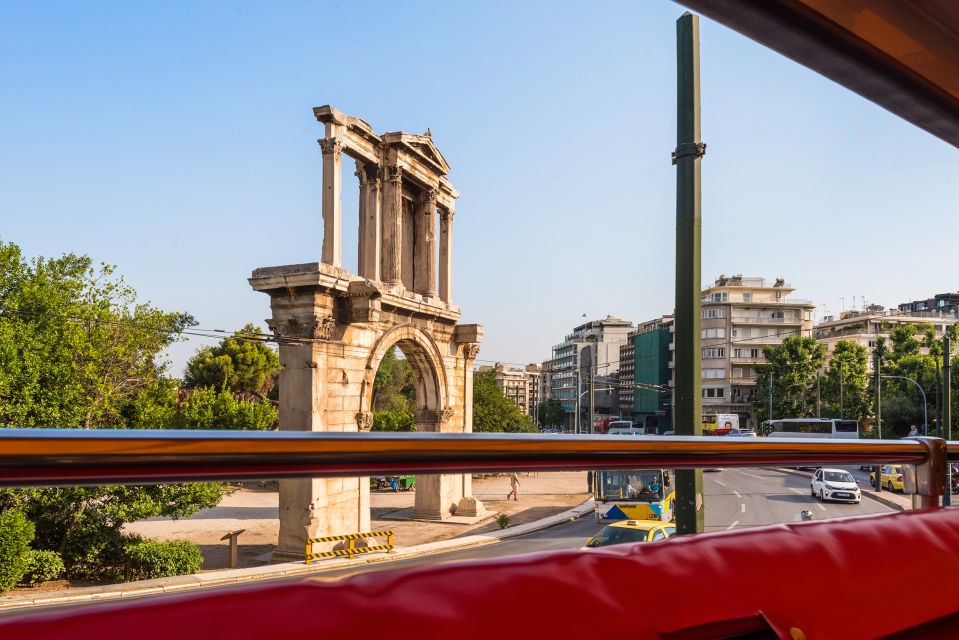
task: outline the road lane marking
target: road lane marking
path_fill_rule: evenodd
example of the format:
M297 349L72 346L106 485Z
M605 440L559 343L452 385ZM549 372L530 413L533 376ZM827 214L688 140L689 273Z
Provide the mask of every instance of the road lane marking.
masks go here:
M719 480L716 480L714 481L721 485L725 487L727 487L729 486L725 483Z
M764 480L768 478L765 478L765 477L749 473L742 471L738 472L744 475L759 479L763 479Z
M817 502L816 505L820 510L824 511L826 510L825 506L820 503Z
M733 491L734 495L737 497L742 497L740 493L738 491L734 490Z
M745 513L746 509L746 507L745 503L741 503L741 512L744 513Z
M732 522L727 528L726 526L726 530L730 530L737 526L739 523L738 519L737 521Z
M803 494L804 492L798 489L791 487L788 489L798 494Z

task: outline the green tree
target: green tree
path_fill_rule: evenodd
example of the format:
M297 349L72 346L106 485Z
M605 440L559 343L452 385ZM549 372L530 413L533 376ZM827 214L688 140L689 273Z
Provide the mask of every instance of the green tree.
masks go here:
M137 301L136 293L107 265L94 266L88 257L69 254L53 259L25 259L16 244L0 244L0 427L86 428L130 427L168 426L176 421L176 401L170 402L175 383L165 380L161 353L194 320L188 314L165 312ZM218 503L224 489L218 482L130 487L75 487L55 489L12 489L0 491L0 513L16 510L26 515L35 527L36 548L61 553L69 576L95 577L115 575L128 539L121 533L124 523L151 517L183 517ZM130 407L152 393L148 408L138 412Z
M180 331L195 322L186 313L168 313L136 301L136 293L107 265L94 266L89 257L67 254L59 258L25 260L16 244L0 243L0 425L19 427L61 427L84 428L123 427L119 409L137 390L157 380L166 367L159 359L161 352L178 337Z
M822 416L864 421L872 412L872 396L869 389L868 378L868 351L863 345L841 339L836 344L830 358L829 364L821 379Z
M228 391L239 395L266 398L274 387L281 367L278 354L264 342L257 338L262 335L259 328L249 323L232 336L221 341L219 345L202 349L188 361L184 383L187 388L204 387L212 387L220 391Z
M540 426L544 427L562 425L565 419L565 411L561 402L555 399L551 399L539 404L537 411L537 417Z
M386 411L399 414L406 413L413 414L416 405L415 384L411 365L408 360L396 356L396 347L391 347L384 356L379 366L374 380L372 400L372 407L374 414L374 424L376 419L376 412Z
M506 397L495 383L495 371L487 371L474 374L473 391L473 431L478 432L535 432L537 429L531 417L523 414L517 405Z
M763 347L763 352L768 364L757 365L757 395L754 404L760 421L770 420L768 400L772 389L773 418L802 417L814 416L816 405L816 374L822 368L825 356L825 346L819 343L813 337L790 336L785 338L781 344Z

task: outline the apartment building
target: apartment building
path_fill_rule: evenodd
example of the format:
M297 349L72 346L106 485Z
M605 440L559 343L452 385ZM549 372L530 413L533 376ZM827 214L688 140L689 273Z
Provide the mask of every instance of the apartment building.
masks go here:
M833 316L826 316L823 321L814 327L813 336L827 347L827 361L835 348L836 343L843 340L858 344L866 348L869 354L868 367L872 371L872 353L880 336L888 340L891 327L901 324L911 324L919 327L927 324L932 326L940 340L947 327L957 322L957 318L946 315L927 315L915 312L905 313L898 310L884 310L880 307L872 306L865 311L845 311L837 318ZM901 310L903 305L898 305Z
M945 316L955 318L959 317L959 292L954 293L949 293L937 294L932 298L902 303L897 306L901 315L937 316Z
M527 415L533 416L538 405L541 401L541 366L536 364L530 364L523 368L514 368L502 363L497 363L492 366L479 366L479 372L494 371L497 387Z
M770 282L759 277L721 276L702 292L701 326L703 414L736 413L740 415L740 425L755 429L756 423L753 403L756 398L756 366L766 363L762 350L763 346L781 343L785 337L794 335L809 336L813 335L813 311L815 307L811 301L791 297L794 289L781 278Z
M592 393L594 415L596 419L619 415L619 389L618 385L619 349L633 328L632 322L608 315L605 319L587 322L578 326L559 343L552 348L551 370L552 374L551 397L562 402L566 414L565 427L572 431L578 424L581 431L589 431L588 417L590 381L593 380Z
M626 343L620 347L620 415L625 419L631 419L651 431L661 433L672 428L672 398L665 391L669 386L671 374L670 362L672 355L672 316L663 316L638 325L636 331L630 333Z

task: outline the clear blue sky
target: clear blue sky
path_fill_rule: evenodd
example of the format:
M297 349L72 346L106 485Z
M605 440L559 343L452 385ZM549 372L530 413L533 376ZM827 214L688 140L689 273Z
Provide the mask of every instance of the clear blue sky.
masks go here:
M191 311L205 328L234 329L269 316L267 298L250 290L245 278L258 266L316 261L321 251L321 126L312 119L311 107L328 103L365 119L378 131L429 129L453 168L450 179L461 192L455 223L454 297L467 321L486 325L481 360L540 361L581 318L613 314L639 322L672 311L675 177L669 158L675 143L675 21L684 8L665 2L230 2L7 3L0 27L0 187L1 239L19 243L29 256L78 252L117 266L142 297L165 309ZM787 278L803 296L836 312L855 295L886 305L959 288L955 254L959 224L954 187L959 170L957 150L794 63L708 20L702 20L703 135L709 150L703 164L703 281L724 272ZM173 351L174 374L203 342L193 341ZM347 224L347 265L355 264L354 230ZM355 197L344 200L345 213L352 212Z

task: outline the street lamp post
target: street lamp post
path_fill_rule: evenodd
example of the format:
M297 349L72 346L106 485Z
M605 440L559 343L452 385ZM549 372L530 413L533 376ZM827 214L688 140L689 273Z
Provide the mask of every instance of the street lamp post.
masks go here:
M926 394L918 382L910 378L902 376L880 376L881 379L894 379L905 380L915 385L919 390L922 396L924 405L924 435L928 437L928 418ZM938 437L942 437L941 428L941 424L938 426L939 430Z

